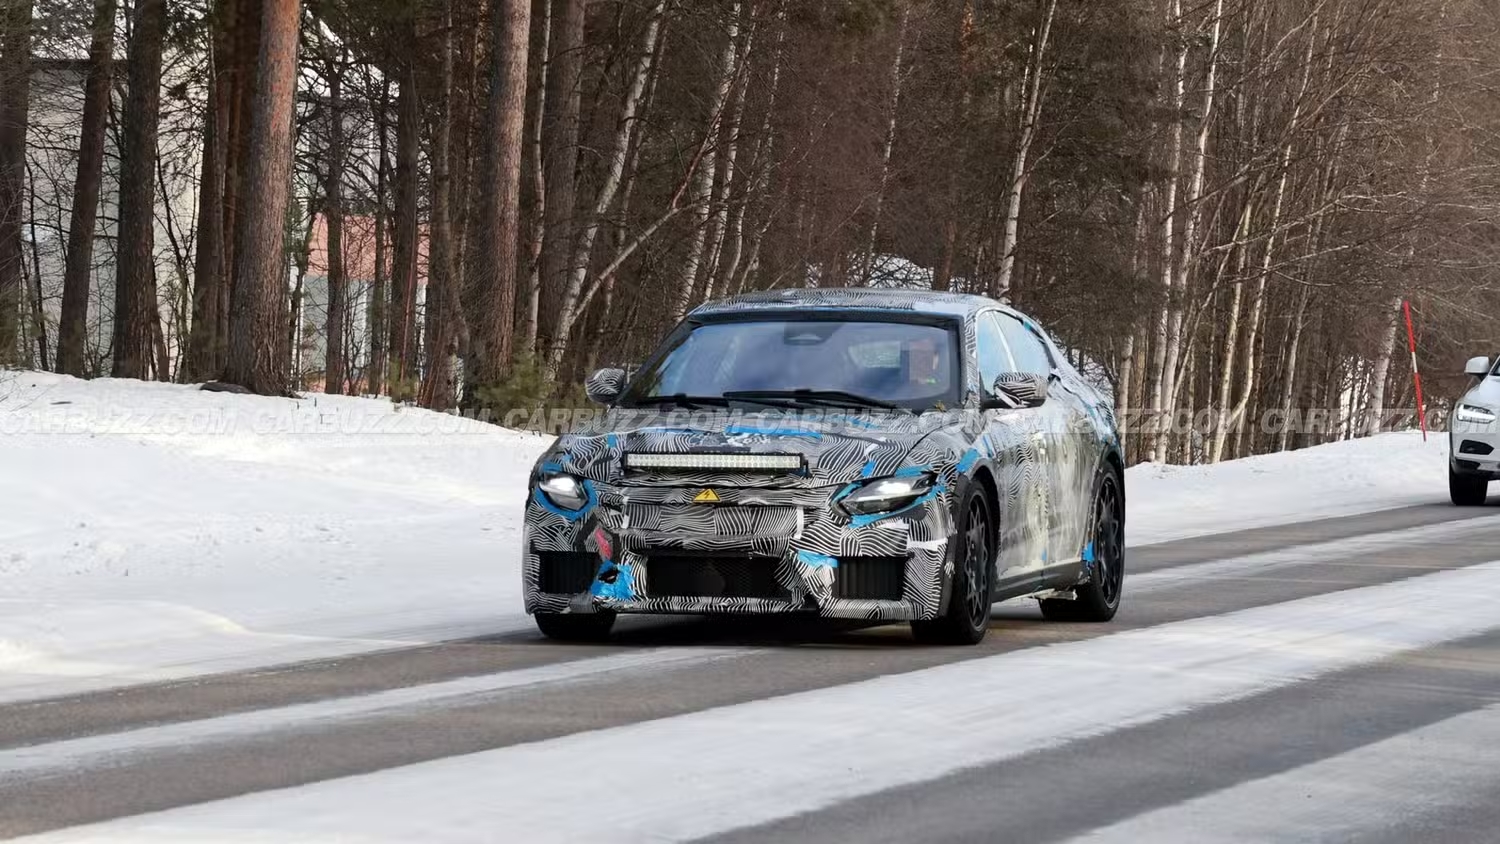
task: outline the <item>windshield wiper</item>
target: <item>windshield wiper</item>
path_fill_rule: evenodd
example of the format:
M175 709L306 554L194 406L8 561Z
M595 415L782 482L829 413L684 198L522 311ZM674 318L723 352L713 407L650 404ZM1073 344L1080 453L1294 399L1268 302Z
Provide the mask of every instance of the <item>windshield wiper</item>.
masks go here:
M908 411L910 409L899 404L840 390L793 389L795 390L750 390L728 391L723 394L725 398L751 400L784 400L803 404L845 407L860 407Z
M649 396L631 399L632 406L674 405L690 408L706 406L713 406L728 407L730 403L729 398L717 396L700 396L683 393Z

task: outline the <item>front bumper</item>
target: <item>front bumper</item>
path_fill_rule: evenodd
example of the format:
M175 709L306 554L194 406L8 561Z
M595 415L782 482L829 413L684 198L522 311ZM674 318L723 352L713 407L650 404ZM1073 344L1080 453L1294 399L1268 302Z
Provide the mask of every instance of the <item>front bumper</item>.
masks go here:
M1450 433L1450 461L1454 471L1460 474L1500 479L1500 433L1495 423L1486 424L1464 423L1455 419L1452 423Z
M527 613L600 612L679 614L736 613L814 613L822 617L875 620L914 620L934 618L941 612L952 569L950 554L951 510L946 489L908 510L856 525L829 504L829 490L720 489L720 500L710 504L693 501L703 487L612 487L595 483L593 501L578 512L559 511L537 493L528 501L524 529L523 591Z

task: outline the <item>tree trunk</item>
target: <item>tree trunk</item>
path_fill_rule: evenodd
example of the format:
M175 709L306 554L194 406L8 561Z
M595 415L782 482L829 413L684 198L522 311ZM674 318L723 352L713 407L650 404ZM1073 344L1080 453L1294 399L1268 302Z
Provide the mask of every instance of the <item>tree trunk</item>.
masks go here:
M59 373L84 376L87 310L92 277L93 249L102 178L106 122L108 114L117 0L95 0L88 68L84 84L84 99L78 161L70 219L57 350L57 366Z
M1256 363L1260 329L1264 319L1266 290L1279 238L1279 230L1286 197L1295 138L1303 113L1303 101L1309 87L1317 32L1317 11L1311 20L1300 85L1297 90L1286 128L1279 160L1279 174L1254 294L1251 301L1246 341L1246 358L1242 376L1240 395L1231 416L1236 426L1236 454L1243 437L1243 417L1253 398L1257 376Z
M165 0L141 0L136 7L129 53L128 96L125 108L119 184L118 262L114 324L113 377L148 379L155 351L152 323L160 321L154 272L154 233L155 183L163 41L166 27Z
M1180 239L1181 256L1176 266L1176 279L1172 286L1178 295L1170 302L1171 312L1168 328L1164 375L1168 380L1165 389L1167 407L1176 407L1178 361L1182 348L1183 305L1197 259L1198 228L1201 219L1204 178L1208 158L1207 153L1217 94L1217 72L1222 30L1223 0L1216 0L1212 13L1212 20L1205 71L1205 83L1198 130L1195 140L1192 166L1182 206L1185 212Z
M778 8L776 19L777 33L769 87L754 154L748 171L749 181L745 196L736 209L732 238L733 244L729 264L722 274L725 294L737 294L741 292L758 258L765 233L775 218L774 214L761 211L769 205L768 198L770 179L779 162L774 159L776 146L773 128L786 54L785 44L788 30L786 3ZM746 245L745 220L753 204L765 219L754 228L750 240L750 261L745 260ZM657 82L653 79L653 92Z
M23 200L26 189L26 137L29 118L29 93L32 11L32 0L6 0L0 8L0 366L18 362L19 318L26 274L22 232Z
M947 193L942 231L942 251L931 285L934 290L956 290L954 271L958 242L962 189L966 176L967 154L962 139L966 134L955 131L949 167L945 174L947 181ZM975 0L965 0L959 13L956 42L959 94L956 99L950 126L956 129L968 125L972 96L973 65L970 46L975 30Z
M737 75L732 96L734 103L723 131L722 140L725 150L721 160L721 171L715 191L711 229L707 241L706 261L703 274L704 279L705 299L715 298L721 294L720 271L723 262L725 241L728 234L732 204L743 207L744 199L734 204L731 199L738 176L743 123L746 108L750 78L746 71L752 54L755 30L753 22L747 29L737 62Z
M1234 250L1236 260L1228 319L1224 329L1222 353L1217 392L1210 395L1216 413L1208 455L1209 464L1221 461L1231 419L1229 410L1232 399L1236 356L1238 351L1240 323L1243 310L1244 288L1244 271L1248 263L1248 245L1243 243ZM1241 242L1247 237L1254 212L1254 186L1250 186L1243 201L1244 205L1234 235L1235 242Z
M584 0L555 0L551 16L552 30L545 94L546 106L542 124L545 177L544 235L540 265L540 303L550 315L555 313L568 282L576 201L576 172L579 150L581 93L580 88L586 5ZM551 329L549 340L553 345L566 345L567 336L548 318Z
M302 231L300 244L294 245L291 255L294 269L294 280L289 299L289 305L281 312L286 326L284 351L279 351L280 364L287 373L294 389L306 389L303 379L304 365L301 352L304 336L305 284L309 266L311 240L313 236L319 204L316 196L310 196L308 204L309 211L307 225Z
M210 56L211 70L202 147L194 273L193 313L184 378L191 381L208 381L217 378L223 368L226 336L220 329L224 317L221 306L226 279L224 268L224 210L227 155L228 101L228 79L219 63L225 57L218 51L218 37Z
M1148 360L1149 344L1142 334L1134 344L1134 357L1133 372L1137 374L1133 379L1129 407L1133 414L1124 420L1130 427L1126 434L1136 434L1125 441L1127 451L1125 457L1130 464L1147 458L1141 437L1143 416L1139 410L1145 406L1147 394L1146 364Z
M644 145L643 130L632 133L632 145L621 190L621 198L617 217L618 221L613 242L617 254L626 245L641 156ZM651 109L661 75L661 61L665 51L666 38L664 32L657 37L656 55L653 59L649 85L637 120L644 124ZM617 275L613 274L604 280L602 310L607 326L614 314L613 304ZM589 346L593 357L585 371L593 370L600 344L596 343ZM776 85L774 72L770 98L774 102ZM606 334L602 339L608 342L614 335ZM739 207L743 215L744 204Z
M1320 193L1315 195L1314 219L1308 241L1311 258L1305 267L1303 284L1298 293L1298 300L1287 345L1280 406L1283 412L1283 426L1277 437L1275 450L1284 451L1289 448L1291 432L1291 417L1296 390L1296 382L1299 371L1299 356L1306 319L1306 308L1310 297L1309 284L1325 239L1325 208L1335 195L1338 171L1338 152L1347 133L1348 124L1343 124L1337 131L1322 180Z
M277 365L277 318L286 292L284 234L292 152L292 109L295 96L300 0L263 0L259 53L248 147L256 152L248 158L236 226L236 281L232 293L228 350L224 379L263 395L286 394L286 371Z
M1277 436L1276 451L1287 451L1291 432L1291 419L1298 369L1299 351L1305 323L1305 313L1309 296L1308 287L1304 285L1299 292L1297 306L1293 317L1286 349L1286 363L1284 371L1280 403L1282 414L1282 424Z
M716 91L705 136L704 146L690 198L690 203L695 212L694 225L687 256L684 260L672 314L676 318L681 318L687 311L694 295L707 237L708 224L712 210L710 201L717 171L717 143L736 72L736 61L741 9L741 0L735 0L730 11L725 44L719 68Z
M37 191L34 172L28 165L27 172L29 186L27 192L29 209L28 214L30 229L29 243L32 263L31 279L33 284L31 302L31 315L34 335L33 339L37 349L36 368L45 371L51 369L44 306L40 252L40 239L37 229L37 221L39 217L36 206Z
M502 0L492 11L489 92L485 110L477 192L477 221L469 246L470 261L466 279L472 348L468 389L496 386L507 372L514 353L516 289L521 230L520 209L520 176L525 136L525 118L530 39L531 0Z
M342 95L342 62L334 55L330 55L325 80L328 87L329 110L328 167L325 183L326 251L327 314L326 327L326 355L324 365L324 391L338 394L346 393L346 364L344 346L344 330L347 317L347 302L343 244L344 213L343 186L345 163L344 121L345 117Z
M454 385L452 359L454 338L454 301L457 297L453 229L449 214L452 190L451 177L453 150L452 138L454 103L454 50L452 0L445 0L438 110L430 158L432 175L431 184L428 277L425 316L425 335L426 367L422 387L422 405L431 409L445 411L453 405Z
M1266 289L1277 243L1277 233L1283 208L1288 176L1286 168L1291 146L1289 141L1282 162L1283 169L1279 179L1269 223L1270 232L1266 240L1254 294L1251 300L1246 340L1246 355L1239 398L1231 414L1236 428L1235 440L1238 445L1243 436L1243 417L1253 397L1256 381L1257 350L1266 306Z
M1020 108L1019 133L1007 190L1006 208L999 253L1001 262L994 292L997 298L1007 298L1010 294L1016 254L1022 198L1028 177L1029 157L1040 113L1043 92L1042 79L1045 58L1056 8L1056 0L1048 0L1043 20L1039 23L1034 34Z
M1119 357L1118 374L1115 386L1114 403L1117 423L1127 435L1135 433L1128 429L1129 417L1136 408L1131 402L1131 393L1135 372L1135 362L1138 325L1132 325L1125 338ZM1146 203L1143 191L1138 191L1135 197L1137 209L1132 245L1130 267L1130 278L1133 283L1140 275L1143 253L1146 247L1147 233Z
M862 286L870 286L874 272L880 225L890 181L892 157L897 133L902 92L906 42L910 16L910 6L905 6L902 11L897 34L897 45L890 80L890 94L887 111L886 128L882 149L877 189L870 223L864 240L863 261L860 282Z
M418 234L419 166L421 110L414 62L409 59L405 61L397 98L394 235L392 252L391 303L388 345L389 355L389 380L392 396L403 399L415 398L407 384L417 377L416 354L417 337L415 315L418 274ZM407 37L414 43L415 29L407 29Z
M232 300L239 282L239 250L244 247L237 239L244 200L251 193L246 182L252 156L259 154L251 146L258 68L263 26L262 0L225 0L227 22L222 31L230 82L230 93L227 111L225 186L222 261L224 281L220 286L220 335L224 350L224 361L227 365Z
M1166 437L1160 427L1164 414L1170 411L1167 402L1171 386L1171 378L1168 368L1168 340L1174 299L1177 294L1174 288L1174 262L1176 258L1176 205L1183 138L1183 109L1185 92L1187 41L1179 37L1175 52L1172 91L1169 107L1172 124L1169 141L1161 227L1160 274L1163 300L1158 311L1155 328L1153 367L1153 382L1150 405L1153 418L1151 448L1155 460L1160 461L1165 458ZM1170 21L1181 21L1180 0L1171 0L1169 14Z
M547 94L552 65L550 48L553 22L553 0L536 0L542 11L539 28L539 42L537 54L540 58L532 130L530 138L532 186L534 197L530 235L526 294L522 317L522 345L528 356L539 357L540 304L542 287L543 253L546 239L548 198L545 144L549 103Z
M388 319L389 279L387 254L388 228L388 193L389 175L388 152L390 98L389 79L382 81L382 94L374 104L377 137L376 194L374 229L374 274L367 316L370 350L370 359L366 375L366 391L375 396L385 393L385 376L387 365L386 327Z
M617 124L614 145L608 160L607 170L590 214L580 231L568 272L551 348L547 360L546 374L549 379L554 379L568 347L568 340L580 310L579 301L587 274L596 237L604 217L613 203L621 184L633 136L640 129L637 116L651 71L658 36L666 4L665 0L657 0L651 11L636 67Z

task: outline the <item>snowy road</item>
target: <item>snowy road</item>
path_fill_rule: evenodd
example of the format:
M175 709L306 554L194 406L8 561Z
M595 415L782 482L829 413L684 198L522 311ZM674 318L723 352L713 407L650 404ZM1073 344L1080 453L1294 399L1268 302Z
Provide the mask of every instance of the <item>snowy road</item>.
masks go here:
M1500 795L1500 610L1500 512L1433 505L1192 538L1132 549L1126 606L1114 625L1046 624L1028 601L1001 605L990 637L977 649L917 647L902 626L829 630L723 621L630 619L608 646L561 646L524 632L0 707L0 833L69 841L631 841L724 838L743 841L1254 841L1401 840L1493 841Z

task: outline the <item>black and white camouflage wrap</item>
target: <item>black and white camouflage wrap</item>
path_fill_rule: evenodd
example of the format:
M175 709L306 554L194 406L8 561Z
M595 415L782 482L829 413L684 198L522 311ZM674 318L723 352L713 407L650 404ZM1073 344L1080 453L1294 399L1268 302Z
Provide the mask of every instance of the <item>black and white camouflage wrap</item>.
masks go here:
M525 609L532 613L758 613L813 612L825 617L876 620L931 619L942 613L953 573L954 504L970 483L989 487L999 526L996 582L1042 589L1048 571L1066 567L1087 579L1092 492L1106 460L1119 458L1112 408L1047 342L1058 365L1044 405L981 411L974 320L979 313L1002 307L989 299L951 294L818 290L759 293L702 306L689 319L750 311L777 313L821 309L849 312L897 309L950 318L963 339L964 406L933 413L861 411L731 413L727 411L611 409L586 430L563 435L537 462L525 511L523 582ZM739 554L772 565L782 598L661 596L652 592L650 559L662 553L677 556ZM797 454L803 466L795 471L721 471L630 468L626 454ZM851 517L836 502L867 480L931 473L936 483L914 503L893 513ZM900 599L838 598L834 586L841 559L902 557L906 559ZM587 552L597 558L597 571L589 588L568 594L542 591L541 559L547 552ZM557 507L536 486L539 477L564 472L583 480L588 501L576 511Z

